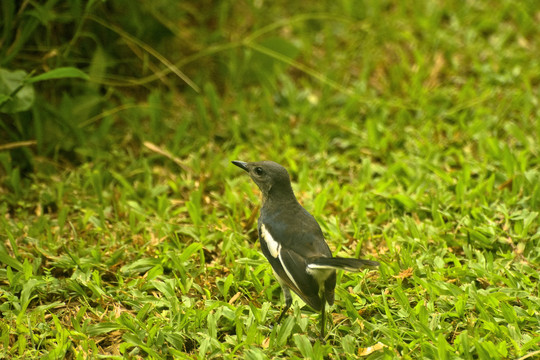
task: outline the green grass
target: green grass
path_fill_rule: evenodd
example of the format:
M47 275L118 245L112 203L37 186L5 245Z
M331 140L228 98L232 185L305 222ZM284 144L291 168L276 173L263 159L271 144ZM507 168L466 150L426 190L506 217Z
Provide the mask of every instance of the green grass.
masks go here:
M34 3L10 18L10 1L3 2L4 26L0 67L39 76L31 108L2 114L0 146L0 358L84 359L88 358L219 359L309 358L314 359L532 359L540 355L540 126L538 104L540 78L539 7L535 1L404 2L343 2L282 4L251 2L190 5L164 1L133 8L122 2L61 6L50 0L41 9ZM340 273L326 344L318 342L318 316L297 298L281 325L273 326L283 303L280 288L260 250L255 229L261 199L257 188L230 160L254 161L271 159L289 168L298 199L318 219L334 254L380 260L380 269L359 274ZM89 82L73 69L57 71L58 80L47 69L78 68L90 76ZM0 94L0 104L30 93ZM17 25L28 37L14 36Z

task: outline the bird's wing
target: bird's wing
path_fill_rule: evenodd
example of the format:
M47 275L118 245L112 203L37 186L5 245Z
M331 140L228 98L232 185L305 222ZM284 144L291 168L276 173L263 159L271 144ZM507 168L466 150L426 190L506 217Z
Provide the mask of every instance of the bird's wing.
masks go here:
M324 238L321 228L313 216L299 205L298 206L275 214L275 217L265 217L264 222L268 230L272 235L283 247L302 255L305 258L332 257L332 254Z
M316 255L318 256L331 254L329 249L324 240L321 233L319 238L318 233L312 234L308 232L298 231L293 231L277 224L283 224L280 222L271 224L259 222L259 235L261 242L262 252L267 258L280 282L285 284L301 297L306 303L316 310L320 310L323 305L319 292L320 288L320 283L312 274L307 272L308 259Z

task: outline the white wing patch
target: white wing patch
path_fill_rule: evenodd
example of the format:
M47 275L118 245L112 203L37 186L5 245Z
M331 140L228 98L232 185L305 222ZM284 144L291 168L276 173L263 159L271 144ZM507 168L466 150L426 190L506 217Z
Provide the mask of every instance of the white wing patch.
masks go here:
M287 268L283 260L280 252L281 250L281 245L275 241L270 233L267 229L263 223L261 226L261 235L262 239L265 243L272 257L279 259L280 262L287 276L294 284L299 289L298 285L288 269ZM280 285L283 280L276 274L276 276L280 282Z
M280 251L281 247L280 244L275 241L268 230L266 228L264 224L262 224L261 229L261 233L262 239L265 243L272 257L277 258L278 258Z

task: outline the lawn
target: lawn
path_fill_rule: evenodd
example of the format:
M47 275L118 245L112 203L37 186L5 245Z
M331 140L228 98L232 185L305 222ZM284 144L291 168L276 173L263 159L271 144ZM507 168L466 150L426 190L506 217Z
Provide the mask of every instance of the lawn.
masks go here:
M535 1L379 1L265 2L261 1L143 2L118 1L22 2L3 0L0 44L0 359L274 359L532 359L540 357L540 26L540 5ZM281 324L273 326L284 303L280 288L259 248L256 227L261 201L258 188L232 161L274 160L289 169L298 200L318 220L334 255L379 260L381 267L359 273L339 273L335 304L328 309L330 320L325 344L318 340L318 315L297 298Z

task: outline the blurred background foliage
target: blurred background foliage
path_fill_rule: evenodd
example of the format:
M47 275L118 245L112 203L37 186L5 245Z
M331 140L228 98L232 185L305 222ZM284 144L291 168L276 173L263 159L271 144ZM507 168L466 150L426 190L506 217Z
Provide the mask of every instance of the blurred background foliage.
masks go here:
M264 127L264 121L248 121L252 110L243 106L254 99L262 120L276 121L301 115L303 122L316 121L320 107L358 119L368 119L369 145L385 149L393 143L377 136L377 127L393 124L369 124L369 112L386 111L385 118L413 123L424 118L463 122L475 104L493 101L500 115L516 121L515 135L536 131L532 121L524 121L536 115L539 59L529 55L538 50L536 8L535 1L499 2L492 17L484 16L492 6L491 2L452 3L442 7L430 2L395 5L393 1L370 2L346 0L327 3L275 3L270 6L262 1L135 1L2 1L2 34L0 40L0 64L3 82L18 71L16 85L27 84L18 92L4 87L1 102L1 143L34 142L31 146L12 144L11 159L3 159L4 168L18 167L24 175L33 168L36 154L56 161L78 164L108 150L111 143L172 138L169 148L182 157L208 140L248 142L254 128ZM30 84L29 78L65 67L68 73ZM507 101L522 102L519 114L512 113ZM227 106L239 95L243 96L242 106ZM87 80L68 71L77 68L89 76ZM401 22L405 17L417 22L413 28ZM512 55L510 69L501 53ZM26 100L26 106L13 107L14 102ZM225 122L238 122L238 126L221 126ZM510 85L514 93L500 91ZM193 146L184 146L188 136ZM198 131L198 137L187 129Z
M3 30L1 40L0 63L5 79L15 76L17 85L26 84L21 91L16 86L3 90L1 139L11 142L35 140L35 146L18 148L12 151L23 172L31 170L33 155L45 156L60 161L79 163L108 148L102 140L115 129L123 129L136 136L141 135L141 120L162 121L158 113L164 110L163 101L169 106L187 107L201 111L207 101L216 101L218 91L232 93L238 89L265 81L275 86L277 74L283 71L284 66L274 58L246 49L240 36L246 36L254 27L251 11L257 15L265 11L262 6L248 3L202 1L198 2L183 2L161 1L152 2L104 1L73 1L65 2L52 0L43 2L33 1L2 1ZM57 68L80 69L90 77L84 81L69 73L41 83L29 84L32 76L48 73ZM297 47L282 38L273 36L261 41L282 56L291 57L298 53ZM161 131L154 126L150 135L159 138L170 130L170 124ZM208 120L203 118L204 126L198 130L210 130ZM221 114L208 114L215 118ZM12 106L21 102L26 105Z

